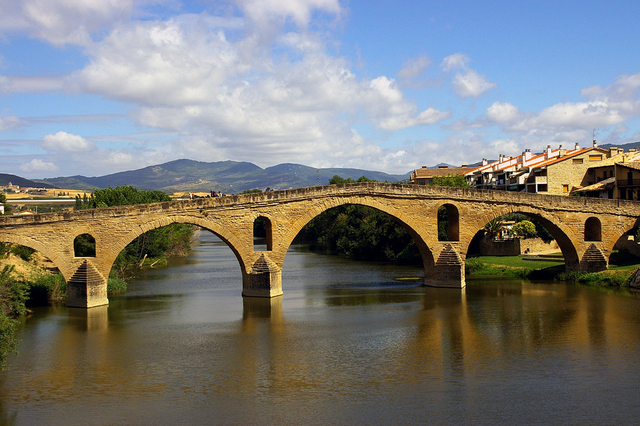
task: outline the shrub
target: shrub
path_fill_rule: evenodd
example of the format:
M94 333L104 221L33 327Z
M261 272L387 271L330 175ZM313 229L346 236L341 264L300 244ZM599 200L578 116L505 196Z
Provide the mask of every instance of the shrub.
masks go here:
M127 287L127 283L124 281L116 277L110 277L108 278L107 287L107 293L110 294L122 292L126 291Z
M14 255L18 256L23 259L23 260L28 261L31 259L31 255L35 252L35 250L29 247L18 245L11 247L11 251Z
M50 303L60 302L66 300L67 296L67 287L63 275L59 273L57 274L43 274L34 279L29 288L29 299L28 304L31 306L39 306L46 305Z

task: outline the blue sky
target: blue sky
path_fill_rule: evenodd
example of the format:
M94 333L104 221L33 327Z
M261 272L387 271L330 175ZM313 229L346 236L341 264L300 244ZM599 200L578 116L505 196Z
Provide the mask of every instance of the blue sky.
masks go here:
M0 0L0 172L35 178L78 175L97 176L185 158L203 161L250 161L262 167L288 162L318 167L348 167L403 173L422 165L471 163L503 154L515 156L527 148L538 151L547 146L590 145L594 128L600 143L620 144L640 141L640 1L484 1L194 0Z

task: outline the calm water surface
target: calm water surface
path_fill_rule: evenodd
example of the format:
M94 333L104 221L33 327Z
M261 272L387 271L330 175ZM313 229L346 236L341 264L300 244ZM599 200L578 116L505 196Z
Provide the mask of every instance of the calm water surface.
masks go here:
M207 424L265 425L270 424L560 424L638 424L640 417L640 301L634 293L608 292L584 287L499 280L469 280L466 290L424 288L396 278L422 276L422 270L356 262L310 253L299 246L292 247L285 261L283 276L284 297L271 300L241 298L241 272L231 249L212 235L206 232L190 258L174 260L170 267L152 270L131 285L125 295L111 298L109 307L86 310L56 307L38 309L20 328L20 356L10 358L9 370L0 374L0 424L32 425Z

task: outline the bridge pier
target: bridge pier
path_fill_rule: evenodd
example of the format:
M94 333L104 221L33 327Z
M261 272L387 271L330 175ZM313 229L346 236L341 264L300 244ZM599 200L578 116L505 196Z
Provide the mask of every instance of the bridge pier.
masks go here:
M243 288L242 295L245 297L252 297L271 298L283 295L282 288L282 269L262 253L249 272L243 272Z
M95 267L85 259L82 262L76 271L67 282L67 289L68 293L67 302L67 307L87 308L108 305L107 290L107 279L103 277Z
M597 272L606 270L608 267L608 263L607 259L604 255L596 245L592 243L587 249L584 254L580 262L579 266L579 270L585 272Z
M455 288L460 289L466 287L465 272L465 267L464 262L451 244L445 244L440 253L437 261L434 266L425 267L425 277L424 286L435 287Z

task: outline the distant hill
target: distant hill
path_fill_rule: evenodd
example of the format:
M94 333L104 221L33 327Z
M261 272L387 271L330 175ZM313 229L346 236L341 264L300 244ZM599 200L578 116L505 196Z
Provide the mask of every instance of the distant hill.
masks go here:
M357 169L334 168L318 169L302 165L286 163L263 169L254 164L246 162L225 161L209 163L183 159L140 169L96 177L73 176L44 179L38 181L61 188L85 189L102 188L129 185L146 190L160 190L168 192L195 191L222 191L226 193L237 193L249 189L263 189L267 187L274 189L286 189L329 184L330 178L336 175L345 178L357 179L363 175L372 180L394 182L408 179L409 175L392 175L380 172Z
M616 147L619 148L624 149L625 152L629 151L629 149L640 149L640 141L635 141L637 142L633 142L625 144L609 144L597 145L601 148L608 149L612 147Z
M9 183L22 187L52 188L55 187L51 184L29 180L15 175L9 174L0 174L0 186L5 186Z

